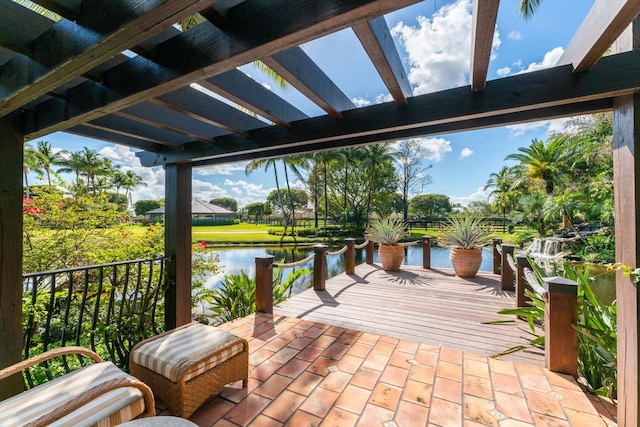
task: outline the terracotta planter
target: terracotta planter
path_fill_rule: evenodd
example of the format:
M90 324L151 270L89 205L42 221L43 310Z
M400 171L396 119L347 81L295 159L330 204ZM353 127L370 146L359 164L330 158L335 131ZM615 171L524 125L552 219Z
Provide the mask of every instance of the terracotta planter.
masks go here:
M472 278L476 276L482 262L482 258L481 249L471 249L451 248L450 260L457 276L468 278Z
M399 270L402 263L404 259L405 253L403 246L393 246L379 245L378 252L381 264L384 270Z

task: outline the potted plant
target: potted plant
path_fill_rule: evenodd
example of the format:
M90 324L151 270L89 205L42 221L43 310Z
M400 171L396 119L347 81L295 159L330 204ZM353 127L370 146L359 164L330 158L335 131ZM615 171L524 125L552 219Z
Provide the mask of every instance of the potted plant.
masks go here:
M372 220L366 231L367 238L379 245L378 252L383 269L388 270L399 270L405 255L403 246L399 245L400 240L408 235L404 221L390 217L384 218L376 218Z
M490 232L483 227L482 219L476 216L470 215L458 215L450 218L447 227L443 240L451 246L450 260L457 276L461 277L470 278L475 277L479 269L482 262L482 257L481 248L487 243Z

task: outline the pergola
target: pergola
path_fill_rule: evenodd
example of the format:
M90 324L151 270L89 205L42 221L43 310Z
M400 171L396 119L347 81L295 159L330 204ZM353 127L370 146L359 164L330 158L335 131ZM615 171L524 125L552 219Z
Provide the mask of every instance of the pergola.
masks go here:
M191 230L191 167L330 149L602 111L613 110L617 261L636 267L640 254L639 228L635 218L640 200L640 165L633 154L640 145L640 33L640 0L597 0L555 68L486 81L499 0L474 0L470 85L414 97L383 15L417 2L417 0L32 0L62 17L56 22L8 0L0 0L0 315L0 368L20 360L21 342L22 170L24 142L59 130L141 149L138 155L144 166L164 166L166 173L166 254L172 257L168 274L171 285L166 297L168 327L190 322ZM299 46L347 27L352 27L394 101L358 108ZM619 381L619 420L622 426L638 425L638 353L639 293L629 279L617 276ZM259 58L327 114L312 118L236 69ZM189 86L194 82L274 123L270 125ZM182 32L173 24L199 11L207 21ZM611 45L615 54L602 57Z

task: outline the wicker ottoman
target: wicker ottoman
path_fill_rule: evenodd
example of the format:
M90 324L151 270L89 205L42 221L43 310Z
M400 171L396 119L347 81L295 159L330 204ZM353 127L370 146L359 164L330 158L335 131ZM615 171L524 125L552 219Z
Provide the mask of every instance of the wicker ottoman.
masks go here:
M207 400L219 392L224 385L243 379L243 386L247 386L248 374L248 341L221 329L196 323L192 323L150 338L137 344L130 353L130 373L148 385L157 397L167 405L173 415L187 418Z

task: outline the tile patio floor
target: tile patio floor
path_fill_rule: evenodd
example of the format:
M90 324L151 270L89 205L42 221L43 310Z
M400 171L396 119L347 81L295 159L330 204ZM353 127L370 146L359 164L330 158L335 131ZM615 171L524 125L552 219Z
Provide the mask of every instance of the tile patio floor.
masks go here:
M248 340L250 347L249 386L243 389L240 382L230 385L193 414L191 420L201 426L320 426L497 426L501 427L548 426L569 426L584 427L617 425L609 411L615 411L614 407L593 397L587 397L571 377L555 374L536 366L498 360L461 351L433 346L277 315L255 314L220 326Z

